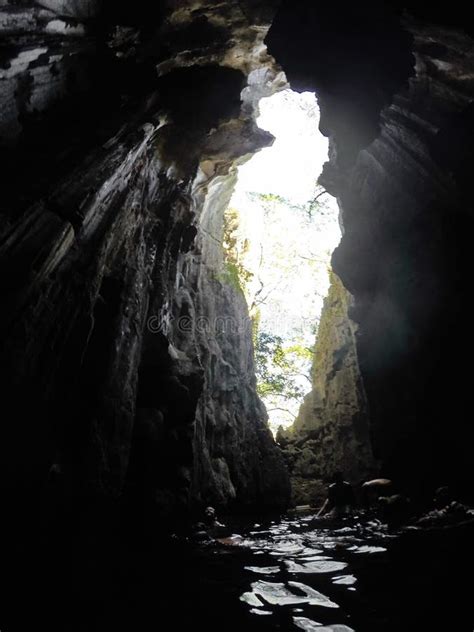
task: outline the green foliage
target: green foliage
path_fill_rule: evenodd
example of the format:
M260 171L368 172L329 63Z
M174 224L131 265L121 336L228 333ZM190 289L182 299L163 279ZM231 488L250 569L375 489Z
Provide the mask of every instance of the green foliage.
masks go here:
M238 268L236 264L230 261L225 261L224 272L219 276L219 280L223 283L230 285L237 291L243 293L244 291L241 283L241 279Z
M305 360L311 361L313 357L313 350L300 344L294 344L289 347L287 347L286 352L289 354L294 354L298 358Z
M246 269L241 262L242 256L246 254L247 243L240 244L238 240L239 214L236 209L230 208L226 211L224 218L223 249L225 262L224 271L219 280L230 285L236 290L245 294L245 290L246 284L253 278L253 273Z
M286 206L290 206L291 204L287 199L277 194L269 193L251 193L251 195L262 202L277 202L281 204L285 204Z
M329 253L327 234L333 235L334 213L325 203L324 192L315 185L314 198L304 203L298 203L273 193L245 192L250 204L239 209L227 208L224 219L223 242L224 263L220 279L245 294L252 319L252 331L258 392L269 412L270 421L287 423L295 419L304 396L312 388L313 342L318 324L318 314L323 295L318 292L320 286L325 287ZM289 306L290 295L299 297ZM257 229L248 234L249 226Z
M260 325L261 317L261 310L257 307L252 314L252 341L254 350L254 354L258 344L258 337Z
M285 347L283 343L283 339L279 336L263 332L257 332L255 339L255 358L257 382L257 391L262 398L277 396L285 400L300 400L304 395L304 391L295 378L301 374L297 360L301 353L307 353L303 348L296 345Z

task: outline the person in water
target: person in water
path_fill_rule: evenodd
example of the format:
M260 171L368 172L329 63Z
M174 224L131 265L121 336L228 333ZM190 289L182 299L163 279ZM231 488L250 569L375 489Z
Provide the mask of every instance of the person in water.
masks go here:
M379 506L381 498L392 496L397 493L392 480L385 478L377 478L364 482L361 487L361 497L362 503L365 508L374 508Z
M209 505L205 510L204 515L204 522L207 528L211 528L224 527L224 525L218 521L215 509Z
M448 487L444 486L436 490L432 503L432 509L415 521L415 526L430 527L447 527L472 521L474 520L474 510L466 505L456 500L454 495Z
M319 517L330 512L332 516L337 517L347 515L355 504L354 492L352 487L349 483L345 481L341 472L337 472L334 476L333 480L334 482L329 486L327 498L317 515Z

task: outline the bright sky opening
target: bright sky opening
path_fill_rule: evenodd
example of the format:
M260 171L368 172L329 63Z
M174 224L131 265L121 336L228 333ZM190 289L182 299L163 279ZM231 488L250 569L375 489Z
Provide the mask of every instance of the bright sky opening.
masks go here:
M324 299L328 291L330 258L341 237L338 219L338 208L335 199L328 194L323 194L315 204L310 204L322 190L317 180L328 157L328 140L318 131L319 110L315 95L286 90L259 101L260 115L257 120L259 127L268 131L276 138L273 145L260 151L238 170L238 182L229 207L239 214L239 242L247 244L240 256L241 263L251 273L246 292L252 316L258 311L258 330L269 340L280 339L285 349L299 347L313 350L315 335ZM302 394L310 391L311 355L295 359L292 377L297 395L288 397L284 394L269 394L262 397L269 413L270 427L275 432L279 425L288 426L293 422L302 400Z

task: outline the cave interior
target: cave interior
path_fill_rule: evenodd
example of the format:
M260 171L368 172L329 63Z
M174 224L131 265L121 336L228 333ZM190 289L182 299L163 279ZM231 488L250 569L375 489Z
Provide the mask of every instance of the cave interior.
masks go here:
M1 369L0 484L2 503L2 554L7 582L4 630L24 630L35 617L50 617L51 627L66 630L75 608L67 605L71 560L80 584L102 581L101 571L126 550L165 536L209 505L238 516L285 511L292 501L286 458L268 429L266 412L256 392L251 324L231 331L196 326L223 317L246 323L247 306L237 287L222 276L222 219L236 184L236 168L274 140L256 125L259 100L284 89L315 92L321 112L320 130L329 140L329 155L318 182L338 200L343 236L331 259L345 302L352 367L356 364L357 413L342 430L334 408L327 408L326 449L312 438L319 468L388 477L421 505L442 484L472 504L474 427L470 419L474 339L467 335L474 214L471 185L474 162L474 28L467 4L455 1L443 7L421 2L320 3L309 0L134 0L0 0L0 160L3 196L0 205ZM71 630L95 630L90 613L73 619ZM339 370L335 360L322 379L329 393Z

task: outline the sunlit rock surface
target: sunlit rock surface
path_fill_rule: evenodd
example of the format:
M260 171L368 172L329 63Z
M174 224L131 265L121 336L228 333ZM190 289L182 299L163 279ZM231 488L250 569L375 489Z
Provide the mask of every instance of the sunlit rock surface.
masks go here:
M359 483L375 466L369 434L368 408L357 356L356 343L357 326L350 318L348 313L353 299L333 272L329 292L325 300L318 329L312 371L312 390L305 398L294 424L288 430L278 432L277 441L282 446L291 476L293 501L297 505L311 504L319 501L325 496L327 483L336 472L341 472L353 483Z

